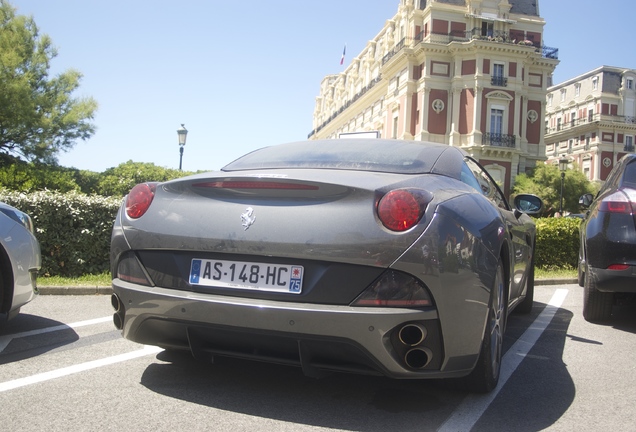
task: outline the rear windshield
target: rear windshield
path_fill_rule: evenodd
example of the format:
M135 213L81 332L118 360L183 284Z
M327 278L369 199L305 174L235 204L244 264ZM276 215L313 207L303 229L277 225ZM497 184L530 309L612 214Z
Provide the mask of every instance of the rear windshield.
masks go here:
M251 170L262 169L333 169L367 171L407 174L419 174L428 173L439 156L447 146L426 144L416 141L408 142L376 139L362 140L353 139L335 140L319 140L278 145L257 150L242 157L224 167L223 171Z

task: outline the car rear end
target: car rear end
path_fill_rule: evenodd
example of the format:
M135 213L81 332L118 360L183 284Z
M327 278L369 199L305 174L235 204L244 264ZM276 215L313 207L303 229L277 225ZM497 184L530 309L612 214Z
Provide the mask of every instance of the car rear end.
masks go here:
M128 340L191 352L197 357L210 360L215 356L238 357L300 366L306 374L315 376L326 370L381 374L397 378L414 378L464 376L472 370L479 354L487 311L489 282L475 271L461 272L461 264L440 278L441 256L451 235L457 240L463 229L450 211L443 215L435 211L462 195L484 198L468 186L442 175L386 173L378 170L314 169L258 169L204 174L161 184L143 184L132 190L117 216L111 246L114 322ZM461 247L481 249L465 256L493 261L475 236ZM439 316L445 315L450 324L444 329ZM436 149L434 161L445 151ZM465 266L477 266L467 258Z
M608 178L605 186L591 205L588 216L581 227L585 251L585 271L595 289L601 292L613 292L636 293L636 233L636 155L631 154L623 157L616 166ZM588 197L582 197L582 204L590 204L583 202Z
M33 224L29 215L7 204L0 203L0 275L1 279L0 286L0 323L12 318L19 313L21 307L33 299L37 294L37 275L41 265L40 247L35 235Z
M604 195L600 196L592 209L584 227L586 239L586 270L594 282L597 290L603 292L621 292L636 293L636 189L623 185L620 189L611 191ZM636 161L630 165L636 171Z

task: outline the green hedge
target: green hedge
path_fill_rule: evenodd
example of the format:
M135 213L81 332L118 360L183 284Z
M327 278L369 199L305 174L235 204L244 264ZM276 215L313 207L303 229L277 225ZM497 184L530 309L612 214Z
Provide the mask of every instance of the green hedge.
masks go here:
M77 192L62 193L46 191L27 194L0 189L0 200L28 213L33 218L41 248L43 265L40 275L74 277L105 272L109 270L109 250L112 227L122 198L87 195ZM537 234L535 265L539 268L549 270L577 268L580 219L570 218L544 218L536 220Z
M572 269L576 269L578 264L578 257L580 238L579 230L581 219L577 218L542 218L536 220L537 233L535 263L536 267L547 270Z
M0 200L27 213L32 217L42 252L42 268L39 275L74 277L89 274L102 273L109 270L109 253L111 233L116 214L121 202L121 198L112 198L95 195L87 195L77 192L62 193L47 191L36 192L28 194L0 189Z

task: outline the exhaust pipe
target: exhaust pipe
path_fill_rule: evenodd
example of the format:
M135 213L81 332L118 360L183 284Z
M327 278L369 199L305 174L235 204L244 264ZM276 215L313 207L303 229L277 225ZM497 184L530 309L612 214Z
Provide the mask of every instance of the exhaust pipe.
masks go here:
M111 304L117 313L118 312L121 310L121 302L119 298L116 294L113 293L111 296Z
M122 330L123 328L123 318L119 313L115 313L113 316L113 323L117 330Z
M402 327L399 331L398 335L400 342L408 346L414 346L418 345L423 342L426 337L427 333L426 328L420 325L416 324L407 324Z
M405 356L404 360L407 366L413 369L421 369L427 366L430 361L432 357L432 353L428 349L422 348L415 348L408 351Z
M111 296L111 306L115 309L115 313L113 316L113 322L116 329L121 330L123 329L123 325L125 312L121 300L114 292Z

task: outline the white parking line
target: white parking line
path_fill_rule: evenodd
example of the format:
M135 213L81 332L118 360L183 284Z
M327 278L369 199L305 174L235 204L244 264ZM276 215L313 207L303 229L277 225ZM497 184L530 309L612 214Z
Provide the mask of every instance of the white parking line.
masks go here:
M468 395L438 430L438 432L450 432L470 430L496 397L507 381L530 351L552 320L557 310L563 303L568 293L568 289L557 289L546 307L525 332L506 353L503 358L498 387L486 395Z
M57 331L66 330L70 328L77 328L107 322L112 320L112 316L105 317L68 324L64 324L30 331L6 335L0 336L0 353L7 347L10 342L14 339L52 332Z
M137 358L163 351L162 347L146 346L142 349L127 353L101 359L67 367L14 380L2 383L0 383L0 392L6 391L33 384L38 383L73 374Z

